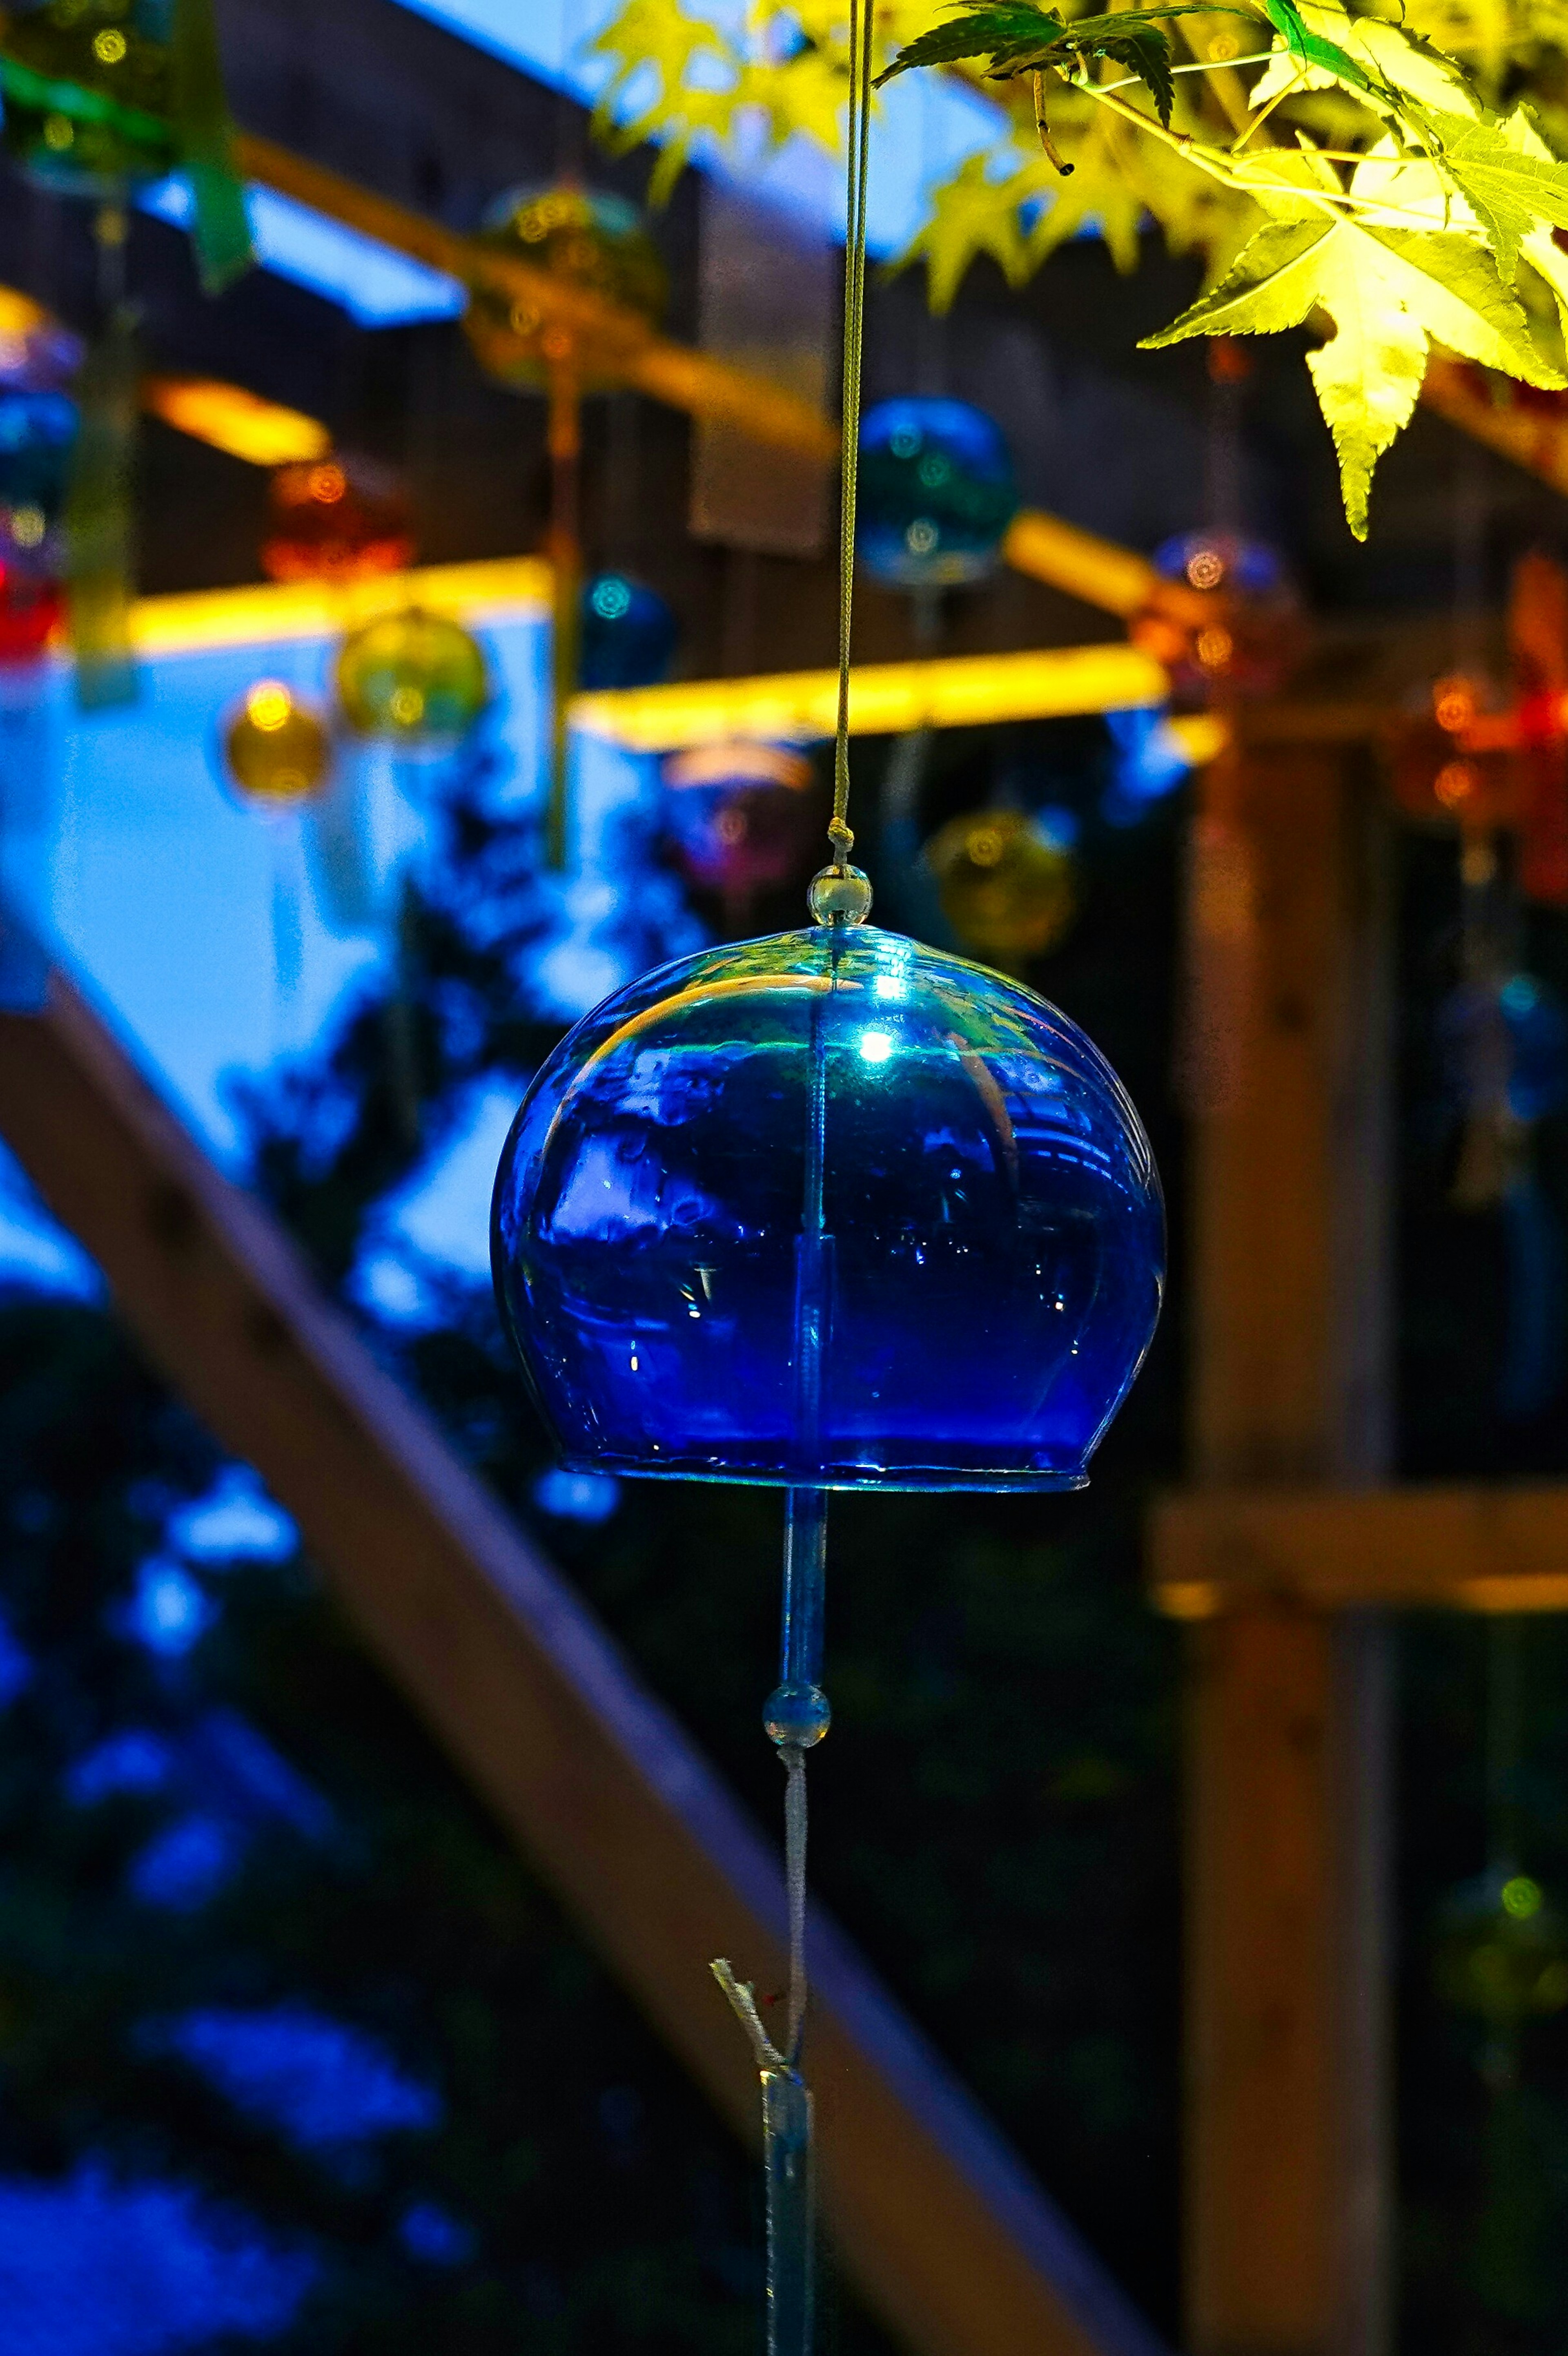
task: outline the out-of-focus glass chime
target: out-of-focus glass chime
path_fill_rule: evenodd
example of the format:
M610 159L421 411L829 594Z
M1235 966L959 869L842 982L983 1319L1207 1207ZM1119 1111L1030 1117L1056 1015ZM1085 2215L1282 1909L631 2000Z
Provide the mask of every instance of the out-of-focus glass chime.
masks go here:
M1564 1242L1534 1165L1535 1126L1568 1103L1568 1011L1546 984L1521 968L1522 906L1568 907L1568 574L1545 556L1529 555L1515 567L1507 624L1512 689L1477 655L1434 684L1427 707L1406 715L1392 731L1390 768L1397 803L1409 819L1458 832L1461 908L1459 978L1437 1012L1437 1048L1460 1131L1451 1199L1461 1211L1500 1213L1508 1248L1508 1316L1498 1408L1510 1421L1540 1416L1559 1394L1563 1377Z
M998 806L950 819L925 845L924 858L938 882L942 912L962 947L1005 972L1019 974L1064 938L1076 912L1079 889L1071 843L1050 820L1011 807Z
M858 494L857 555L860 569L877 583L912 594L917 648L927 656L936 649L943 593L984 584L1001 565L1003 544L1019 503L1012 457L999 426L977 407L945 396L922 394L884 401L867 413L861 427ZM955 818L919 852L919 802L930 758L931 730L911 730L893 747L882 785L882 840L889 862L904 870L901 893L917 916L922 874L935 877L941 918L960 946L1012 971L1055 943L1069 926L1075 900L1067 854L1018 809L1003 805Z
M564 868L569 849L569 704L579 680L583 575L581 516L581 401L587 395L613 391L623 379L614 344L596 336L592 323L575 327L528 291L525 271L540 284L554 279L649 327L658 324L667 299L667 277L658 251L636 209L619 198L564 181L552 186L515 189L491 208L479 241L517 267L517 287L480 285L472 294L464 322L469 340L485 371L513 391L547 395L551 495L547 549L553 571L552 714L550 781L545 825L549 864Z
M1152 564L1171 594L1157 595L1131 625L1131 638L1169 671L1177 702L1225 713L1238 704L1278 693L1306 651L1306 617L1298 590L1282 553L1243 528L1243 426L1251 359L1235 340L1216 337L1208 345L1210 379L1202 527L1173 537L1157 551ZM1232 1100L1241 1080L1257 956L1256 853L1239 806L1240 757L1232 729L1223 747L1200 771L1188 843L1186 957L1176 1055L1178 1087L1191 1110L1218 1110Z
M581 608L578 680L585 691L628 690L656 684L668 677L676 651L678 626L668 602L645 584L622 572L606 570L584 583Z
M812 2100L802 2066L806 2022L805 1760L831 1722L821 1675L827 1496L831 1489L1073 1489L1129 1386L1154 1329L1162 1285L1163 1226L1157 1176L1138 1119L1109 1066L1069 1019L1016 983L868 924L871 887L849 859L848 728L839 726L828 865L811 884L807 929L698 953L645 976L588 1014L544 1066L521 1105L496 1177L492 1235L498 1298L534 1394L573 1471L770 1483L786 1492L780 1675L763 1718L784 1769L788 2005L773 2026L726 1960L712 1967L747 2034L762 2088L768 2194L767 2333L770 2356L807 2356L813 2344ZM848 446L857 448L870 57L870 0L852 0L844 412ZM847 697L856 499L851 466L842 505L840 682Z
M81 344L40 306L8 290L0 295L0 667L27 666L41 656L60 616L60 525L78 429L77 407L69 391L83 357Z
M0 91L4 96L3 147L37 186L94 203L101 327L79 378L80 422L64 516L68 607L81 702L90 707L123 701L135 690L128 627L133 530L130 469L137 417L137 353L124 274L128 200L134 190L178 171L190 187L192 238L205 290L219 293L249 265L252 253L242 188L235 176L211 0L38 0L9 9L0 27Z
M281 1014L297 988L302 957L302 853L298 821L303 811L320 798L329 780L333 759L332 734L325 715L283 680L265 677L253 682L219 722L219 742L224 778L237 801L267 826L272 862L272 916L274 982Z
M394 471L355 455L335 453L312 463L289 463L275 469L270 484L268 524L261 552L263 569L271 579L283 583L311 582L346 585L405 570L413 561L415 546L406 494Z
M784 745L741 740L701 746L666 758L662 772L666 832L682 873L693 886L720 899L726 929L732 933L745 928L755 895L785 885L797 874L821 818L813 765L806 755Z
M1554 2275L1560 2252L1541 2245L1541 2189L1553 2159L1539 2148L1522 2077L1528 2029L1568 2008L1568 1924L1524 1861L1525 1627L1518 1618L1502 1614L1488 1629L1486 1734L1489 1862L1482 1873L1450 1894L1437 1926L1433 1975L1440 1999L1479 2023L1483 2039L1476 2057L1488 2102L1481 2154L1485 2189L1467 2272L1488 2305L1505 2316L1528 2321L1543 2281Z

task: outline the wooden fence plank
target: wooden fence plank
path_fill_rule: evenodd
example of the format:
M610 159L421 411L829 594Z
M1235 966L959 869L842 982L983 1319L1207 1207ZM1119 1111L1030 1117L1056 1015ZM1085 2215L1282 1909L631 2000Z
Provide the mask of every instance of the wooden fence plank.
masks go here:
M314 1287L288 1241L261 1206L225 1180L148 1087L100 1018L58 973L41 1014L0 1013L0 1130L56 1214L94 1255L146 1351L224 1443L256 1466L290 1512L363 1640L421 1713L696 2079L742 2134L752 2135L759 2097L748 2051L706 1966L720 1953L767 1986L783 1979L784 1903L777 1861L668 1716L639 1686L601 1628ZM823 2161L826 2210L848 2265L874 2310L920 2356L1162 2356L1157 2340L830 1923L814 1926L814 2064L831 2126Z

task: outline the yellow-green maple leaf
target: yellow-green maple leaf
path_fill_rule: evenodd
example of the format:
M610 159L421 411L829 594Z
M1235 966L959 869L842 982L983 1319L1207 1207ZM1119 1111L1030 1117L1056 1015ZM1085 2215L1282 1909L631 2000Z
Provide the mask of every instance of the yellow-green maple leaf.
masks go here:
M1476 112L1477 104L1459 66L1404 26L1374 16L1353 16L1332 0L1299 0L1299 15L1309 32L1339 48L1372 82L1429 108L1461 114ZM1287 91L1324 91L1339 82L1364 105L1373 105L1373 97L1320 65L1305 66L1292 54L1283 36L1275 36L1275 55L1249 93L1253 109L1261 108Z
M1524 314L1484 248L1459 232L1364 226L1330 210L1308 211L1280 188L1261 199L1283 216L1267 220L1219 285L1147 344L1155 348L1200 335L1266 333L1300 326L1318 310L1328 315L1337 332L1307 361L1339 455L1346 513L1354 535L1364 539L1372 470L1413 413L1432 342L1537 385L1562 387L1567 380L1533 346Z
M1515 116L1499 124L1434 113L1424 118L1439 141L1433 156L1443 175L1464 198L1485 230L1504 279L1513 279L1521 243L1547 228L1568 228L1568 168L1551 156L1539 138L1530 145L1528 121L1516 109Z
M1009 284L1019 285L1029 273L1029 250L1019 221L1019 207L1034 188L1034 168L1009 145L969 156L950 179L933 191L928 217L894 265L896 269L923 261L927 269L929 307L939 315L947 311L970 264L983 252L996 261ZM1011 163L1011 168L997 173L997 159Z
M679 0L626 0L626 5L592 41L591 54L610 59L613 71L595 104L593 122L598 135L621 153L646 140L656 141L662 149L649 184L649 199L656 204L667 198L695 141L706 133L721 141L730 137L736 112L745 97L747 61L713 22L689 14ZM615 122L615 102L636 79L651 69L656 86L643 108L624 123Z

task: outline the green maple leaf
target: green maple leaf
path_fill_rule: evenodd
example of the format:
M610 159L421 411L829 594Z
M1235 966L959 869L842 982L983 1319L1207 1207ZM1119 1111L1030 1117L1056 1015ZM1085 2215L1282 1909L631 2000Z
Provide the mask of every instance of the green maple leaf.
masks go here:
M1335 336L1307 360L1339 455L1347 516L1354 535L1364 540L1372 470L1413 413L1432 342L1538 386L1561 388L1568 381L1531 343L1525 316L1486 250L1460 233L1366 227L1323 209L1306 216L1296 207L1285 218L1272 220L1250 241L1223 281L1164 331L1144 340L1152 348L1200 335L1266 333L1300 326L1319 309L1334 322Z
M1193 14L1246 16L1252 12L1207 0L1174 0L1169 7L1143 11L1131 9L1074 19L1070 23L1029 0L989 0L989 5L970 8L949 24L935 27L905 46L877 80L879 86L908 70L987 59L987 74L994 80L1051 70L1066 72L1097 58L1107 58L1128 66L1150 91L1161 124L1168 124L1174 96L1168 38L1161 28L1162 20ZM1264 0L1264 5L1290 8L1292 0Z
M1513 280L1521 246L1546 225L1568 230L1568 167L1551 156L1538 138L1531 153L1512 125L1529 126L1518 113L1502 125L1435 112L1424 117L1436 137L1431 153L1438 167L1467 201L1486 231L1504 279Z
M1289 54L1303 67L1316 68L1365 93L1371 93L1373 86L1368 76L1342 46L1310 29L1295 0L1261 0L1264 13L1285 40Z

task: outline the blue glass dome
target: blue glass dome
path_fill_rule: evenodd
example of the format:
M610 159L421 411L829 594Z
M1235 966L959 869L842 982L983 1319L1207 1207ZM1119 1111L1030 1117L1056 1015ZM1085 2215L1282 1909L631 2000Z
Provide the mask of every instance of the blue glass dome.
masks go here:
M999 561L1001 543L1019 504L1010 455L1001 430L983 412L955 400L918 397L882 402L866 413L860 431L856 542L858 561L873 579L912 590L973 584L989 575Z
M1138 1117L1111 1068L1076 1026L1036 994L982 969L880 929L836 925L705 951L645 976L592 1012L554 1051L522 1102L496 1175L491 1246L499 1304L539 1406L571 1469L850 1488L1075 1488L1149 1345L1161 1298L1164 1219L1157 1174ZM807 1216L808 1163L820 1171L821 1226Z
M603 573L587 583L583 588L581 618L580 680L584 691L637 688L658 683L667 678L675 654L677 632L675 615L663 598L645 584L616 573Z

